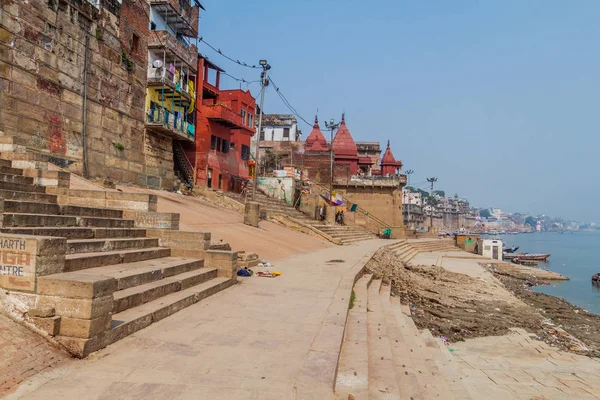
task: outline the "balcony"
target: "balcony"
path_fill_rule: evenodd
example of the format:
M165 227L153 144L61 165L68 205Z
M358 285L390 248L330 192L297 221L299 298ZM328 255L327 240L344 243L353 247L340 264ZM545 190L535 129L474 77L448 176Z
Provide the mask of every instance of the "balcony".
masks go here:
M202 112L206 117L208 119L216 122L227 127L235 129L244 128L241 115L235 112L222 103L218 103L213 105L204 105L202 108Z
M197 47L195 45L191 44L187 46L176 38L169 32L164 30L155 30L157 31L152 31L149 37L148 46L149 49L160 49L165 51L172 56L174 56L185 63L189 69L195 73L197 69L198 51ZM180 68L179 64L176 68Z
M157 88L159 91L164 85L165 100L171 100L172 97L179 106L181 97L184 106L188 106L190 102L191 97L189 93L188 81L187 77L181 84L174 84L174 74L169 71L165 68L157 68L149 67L147 73L148 86Z
M194 125L184 120L168 110L161 108L146 111L146 127L150 130L173 138L177 140L187 140L193 142L194 140Z
M172 27L177 32L189 37L198 37L198 28L199 10L198 6L190 6L189 1L181 0L150 0L150 3L154 11L161 15L168 25Z

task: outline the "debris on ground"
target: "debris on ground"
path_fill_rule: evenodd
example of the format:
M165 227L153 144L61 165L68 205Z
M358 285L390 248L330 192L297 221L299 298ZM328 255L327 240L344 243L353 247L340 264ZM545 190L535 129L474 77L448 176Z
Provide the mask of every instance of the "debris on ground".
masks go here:
M419 329L429 329L434 336L447 338L450 343L478 337L504 335L510 333L510 328L522 328L540 338L550 345L569 351L590 356L600 355L600 317L584 312L575 313L568 307L574 307L561 299L532 292L524 283L529 282L532 286L540 283L494 274L500 280L475 278L463 274L451 272L441 267L433 266L405 266L394 253L384 248L378 251L367 265L367 269L377 277L391 283L393 295L398 296L402 303L410 306L413 320ZM498 267L490 265L490 270ZM551 322L545 318L552 318Z

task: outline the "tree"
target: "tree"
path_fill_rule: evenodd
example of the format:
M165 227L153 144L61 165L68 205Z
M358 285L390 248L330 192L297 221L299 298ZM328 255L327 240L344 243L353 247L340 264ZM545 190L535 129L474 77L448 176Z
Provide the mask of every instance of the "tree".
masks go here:
M445 197L445 191L441 190L436 190L432 192L434 193L432 194L440 196L441 197Z
M491 213L489 209L484 209L480 210L480 216L483 218L489 218L491 215Z
M528 226L535 227L537 223L537 222L533 217L530 216L525 219L525 225L530 225Z

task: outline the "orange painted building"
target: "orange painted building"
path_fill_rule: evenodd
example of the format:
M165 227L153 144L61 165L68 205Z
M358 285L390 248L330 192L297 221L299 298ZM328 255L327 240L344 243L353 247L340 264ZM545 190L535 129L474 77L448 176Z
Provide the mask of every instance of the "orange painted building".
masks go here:
M232 90L220 90L220 76L223 70L205 58L200 54L198 64L196 122L195 131L196 131L194 147L186 149L188 157L194 165L196 185L224 191L239 191L244 181L249 178L250 140L256 131L254 127L256 107L255 101L250 92L238 89Z

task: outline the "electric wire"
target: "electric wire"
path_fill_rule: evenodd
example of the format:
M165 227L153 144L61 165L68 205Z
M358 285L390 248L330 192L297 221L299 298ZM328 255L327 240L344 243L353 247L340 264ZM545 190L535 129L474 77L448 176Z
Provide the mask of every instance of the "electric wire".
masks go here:
M227 59L239 65L249 68L257 69L261 69L263 67L254 65L250 65L244 62L242 62L231 57L222 52L221 49L216 48L209 43L201 36L197 39L205 44L214 51L216 52Z

